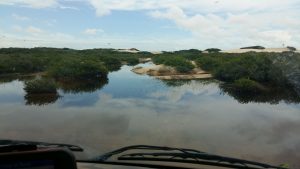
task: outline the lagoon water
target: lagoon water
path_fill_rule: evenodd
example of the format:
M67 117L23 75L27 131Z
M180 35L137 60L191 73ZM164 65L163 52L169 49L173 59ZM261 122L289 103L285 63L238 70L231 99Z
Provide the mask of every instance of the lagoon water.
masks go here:
M132 66L123 66L120 70L110 73L107 82L85 90L83 85L77 89L59 89L60 97L49 99L35 100L29 97L25 97L24 82L19 80L0 82L0 139L12 139L31 140L75 144L83 147L86 152L77 154L79 158L88 158L124 146L138 144L144 144L192 148L208 152L274 164L287 163L294 167L300 167L300 102L292 97L279 95L259 98L241 97L223 90L218 81L161 81L148 76L137 75L130 71Z

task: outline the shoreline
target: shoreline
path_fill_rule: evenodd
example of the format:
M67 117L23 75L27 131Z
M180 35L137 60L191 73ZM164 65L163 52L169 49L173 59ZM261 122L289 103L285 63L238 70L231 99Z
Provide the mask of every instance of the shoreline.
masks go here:
M211 74L198 68L193 69L193 71L189 73L180 73L176 71L173 67L162 65L152 65L154 66L146 67L134 67L131 71L137 74L142 75L146 75L157 78L157 79L166 80L183 80L202 79L209 79L213 77Z

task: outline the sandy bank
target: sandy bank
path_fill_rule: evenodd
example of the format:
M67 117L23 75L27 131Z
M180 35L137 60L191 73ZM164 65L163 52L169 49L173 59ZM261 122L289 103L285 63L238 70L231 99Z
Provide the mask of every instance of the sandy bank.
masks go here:
M198 68L195 68L192 72L185 74L177 72L174 68L168 66L162 65L152 65L154 66L146 67L136 67L132 69L133 72L137 74L143 75L147 75L152 76L159 79L169 80L174 79L185 79L183 80L192 79L203 79L212 78L212 75Z

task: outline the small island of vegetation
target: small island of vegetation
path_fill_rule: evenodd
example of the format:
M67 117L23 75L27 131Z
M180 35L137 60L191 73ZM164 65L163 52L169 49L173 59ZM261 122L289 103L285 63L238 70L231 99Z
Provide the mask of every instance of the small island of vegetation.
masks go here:
M43 78L45 79L40 78L29 81L26 81L25 84L24 90L29 94L57 94L57 88L56 84L54 80Z

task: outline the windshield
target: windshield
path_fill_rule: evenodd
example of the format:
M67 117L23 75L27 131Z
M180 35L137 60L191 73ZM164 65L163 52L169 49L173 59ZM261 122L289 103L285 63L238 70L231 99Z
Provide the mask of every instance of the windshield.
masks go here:
M296 168L300 168L300 51L300 24L300 4L298 0L273 1L243 0L192 0L188 1L170 0L46 0L42 1L34 0L0 0L0 139L36 141L77 145L83 148L85 152L76 152L77 159L90 159L118 148L133 145L152 145L196 149L205 152L276 165L284 164Z

